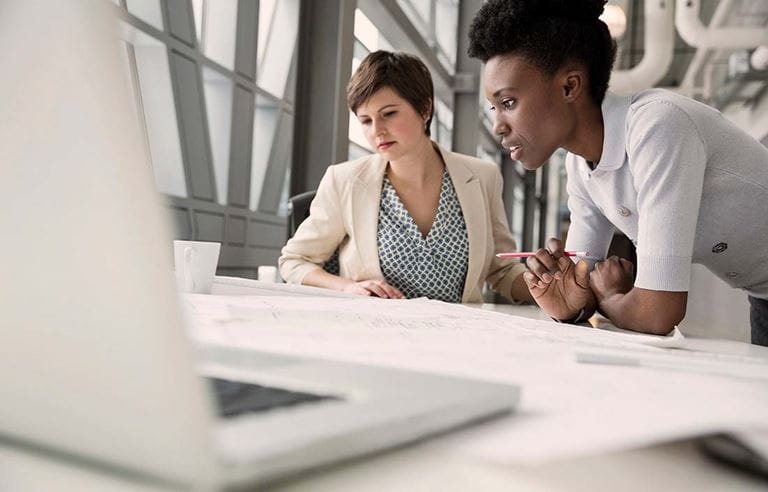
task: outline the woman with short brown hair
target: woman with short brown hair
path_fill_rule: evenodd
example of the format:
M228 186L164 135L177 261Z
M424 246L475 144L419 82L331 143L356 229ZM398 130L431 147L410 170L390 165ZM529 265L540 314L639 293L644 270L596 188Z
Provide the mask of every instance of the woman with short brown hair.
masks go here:
M425 297L451 302L482 302L481 287L487 279L493 289L514 301L531 300L521 273L526 270L522 263L495 258L495 253L515 250L515 244L509 231L501 198L502 179L497 165L443 149L429 138L429 129L434 110L434 91L430 72L419 59L408 54L377 51L367 56L353 75L347 88L347 100L375 154L329 167L321 182L307 218L284 247L279 263L282 276L289 282L324 287L346 292L389 298ZM322 267L338 249L339 276L325 271Z

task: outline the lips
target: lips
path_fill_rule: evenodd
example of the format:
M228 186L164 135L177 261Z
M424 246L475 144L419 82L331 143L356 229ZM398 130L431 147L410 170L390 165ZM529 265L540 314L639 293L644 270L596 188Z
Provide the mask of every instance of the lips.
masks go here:
M513 160L519 160L520 155L522 150L522 144L504 144L504 147L508 148L510 153L510 158Z
M379 144L378 144L377 148L380 150L385 150L387 149L396 143L397 142L391 141L389 142L383 142Z

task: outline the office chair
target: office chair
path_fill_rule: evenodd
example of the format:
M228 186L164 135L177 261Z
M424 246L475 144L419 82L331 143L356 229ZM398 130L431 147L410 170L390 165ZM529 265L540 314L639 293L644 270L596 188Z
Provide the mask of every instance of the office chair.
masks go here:
M289 198L291 212L289 220L289 239L293 236L301 223L309 216L310 205L316 194L316 190L313 190L295 195ZM338 250L336 250L326 262L323 267L324 270L334 275L338 275L340 269L338 259Z
M293 236L301 223L309 216L309 211L310 205L316 194L316 190L312 190L289 197L289 201L291 208L291 212L289 222L289 238Z

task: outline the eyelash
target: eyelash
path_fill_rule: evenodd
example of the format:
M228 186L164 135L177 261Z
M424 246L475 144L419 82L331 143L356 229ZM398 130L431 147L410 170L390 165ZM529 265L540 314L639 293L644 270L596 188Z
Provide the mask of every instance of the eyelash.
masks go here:
M509 98L501 101L501 105L504 109L509 110L513 108L517 101L513 98ZM493 106L492 106L488 109L491 111L495 111L497 107Z
M382 116L386 118L393 116L398 112L396 111L391 111L389 112L383 113ZM371 120L367 119L365 120L361 120L361 124L366 125L370 124L371 122Z

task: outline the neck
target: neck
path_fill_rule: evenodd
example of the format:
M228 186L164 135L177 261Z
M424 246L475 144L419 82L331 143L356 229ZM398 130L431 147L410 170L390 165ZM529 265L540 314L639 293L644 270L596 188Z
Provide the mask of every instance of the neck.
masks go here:
M564 148L570 152L580 156L596 165L599 161L602 155L604 135L604 125L602 114L601 105L590 104L576 110L576 123L574 126L574 131Z
M389 161L389 169L388 173L390 180L394 179L400 181L404 181L416 186L422 186L431 181L436 174L442 175L444 164L437 150L433 147L430 139L425 137L422 145L420 145L412 151L396 160Z

